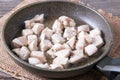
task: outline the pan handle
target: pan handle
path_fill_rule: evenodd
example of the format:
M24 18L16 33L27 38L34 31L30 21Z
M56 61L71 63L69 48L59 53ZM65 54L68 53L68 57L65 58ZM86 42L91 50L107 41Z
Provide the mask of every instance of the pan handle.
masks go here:
M104 57L100 62L98 62L96 66L98 70L99 70L106 75L109 79L110 80L111 80L115 79L118 75L119 73L120 75L120 58L112 58L108 56Z

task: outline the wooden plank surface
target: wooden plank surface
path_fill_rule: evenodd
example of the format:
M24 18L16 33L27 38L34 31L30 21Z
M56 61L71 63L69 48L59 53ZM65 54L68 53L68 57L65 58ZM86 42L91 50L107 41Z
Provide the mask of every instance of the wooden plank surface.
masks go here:
M96 8L96 11L98 9L102 9L106 11L107 12L109 12L114 13L112 14L120 17L120 8L119 3L120 5L120 0L80 0L83 2L87 4L87 3ZM23 0L0 0L0 17L1 17L6 13L8 12ZM0 71L0 80L17 80L13 78L9 75Z

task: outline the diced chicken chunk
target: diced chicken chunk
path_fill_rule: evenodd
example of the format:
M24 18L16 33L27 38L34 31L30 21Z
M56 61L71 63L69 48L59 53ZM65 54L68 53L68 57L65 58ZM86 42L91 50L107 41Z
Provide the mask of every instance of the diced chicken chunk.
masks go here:
M93 44L99 48L104 44L104 42L102 38L100 37L102 36L93 36L93 40L92 44Z
M49 58L54 58L57 57L53 54L56 52L51 49L50 49L45 53L47 54L51 57Z
M45 68L49 68L49 66L46 62L45 64L36 64L37 67Z
M11 50L18 55L20 54L20 49L22 48L16 48Z
M28 58L28 60L29 64L36 65L41 63L39 59L37 58L32 57Z
M37 44L38 46L37 40L32 41L29 45L30 46L28 46L31 51L37 51L38 49Z
M65 68L67 68L69 63L68 60L68 58L64 57L59 57L61 56L57 57L54 59L52 64L56 64L61 65Z
M84 55L83 50L74 50L72 55L69 60L69 62L73 64L79 62L80 62L80 59L81 61L84 57Z
M37 36L35 35L28 35L27 40L28 38L28 44L29 44L34 41L38 41Z
M74 35L73 37L69 39L69 41L65 42L73 49L74 49L76 40L76 37Z
M45 39L49 39L50 41L52 34L53 36L53 31L47 27L41 32L40 41Z
M26 60L27 60L30 54L30 52L27 47L23 46L20 50L20 54L18 55L21 59Z
M63 35L64 38L68 38L66 39L68 40L74 36L78 35L77 34L76 30L74 29L76 28L66 28Z
M40 34L43 29L44 29L44 25L39 23L37 23L33 26L32 31L36 34Z
M34 32L30 29L23 29L22 31L22 35L25 36L32 35L33 33Z
M59 64L50 64L50 69L63 69L63 66Z
M40 44L41 51L43 51L43 52L51 48L52 46L52 42L51 44L50 40L42 40Z
M91 44L85 47L85 54L86 52L88 56L91 56L96 53L98 49L97 48L95 45Z
M75 27L76 24L74 20L66 16L63 16L59 17L59 19L63 24L65 28L68 27Z
M76 43L75 49L76 48L77 50L81 50L82 48L82 51L87 44L84 37L82 37L80 38L79 39Z
M26 29L31 29L34 25L35 24L33 20L26 20L25 22L24 20L25 26Z
M64 28L60 20L57 19L57 21L56 19L52 27L52 28L55 33L63 33L63 30Z
M96 36L94 35L98 36L101 36L101 31L97 28L96 28L92 30L91 29L90 34L92 36Z
M69 57L71 52L71 50L69 49L63 49L61 50L60 50L54 53L55 56L60 57Z
M86 32L90 31L89 26L90 25L82 25L77 27L78 32L85 31Z
M23 37L19 37L12 40L12 43L13 47L17 47L17 48L22 46L27 45L27 40L26 36L21 36Z
M58 33L54 34L51 36L52 40L52 41L54 44L59 43L63 44L65 41L65 39L60 35L62 34L56 34Z
M33 19L33 21L41 23L43 23L44 19L44 14L39 14L41 15L36 15Z
M86 35L87 37L88 33L87 32L81 31L82 32L78 33L77 37L78 39L85 38Z
M35 57L39 59L41 61L39 62L45 63L47 61L45 56L43 52L39 51L32 51L30 55L30 57Z
M85 39L88 44L91 44L93 41L93 37L92 36L88 34L89 35L85 35Z

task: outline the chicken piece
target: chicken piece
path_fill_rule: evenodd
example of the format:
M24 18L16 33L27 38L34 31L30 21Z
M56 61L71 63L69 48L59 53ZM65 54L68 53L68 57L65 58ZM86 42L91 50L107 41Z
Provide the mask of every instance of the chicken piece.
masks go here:
M86 52L88 56L91 56L96 53L98 49L97 48L95 45L91 44L85 47L85 54Z
M41 51L43 51L44 52L52 47L52 42L51 44L50 40L42 40L40 44Z
M102 36L91 36L93 37L93 41L92 44L93 44L99 48L104 44L104 42L102 38L100 37Z
M49 39L50 41L52 34L53 36L53 31L47 27L41 32L41 35L39 39L40 39L40 41L45 39Z
M73 49L74 49L76 40L76 37L74 35L73 37L69 39L69 41L65 42Z
M38 42L37 36L35 35L28 35L27 40L28 38L28 44L31 44L31 42L36 41Z
M17 48L22 46L26 46L27 44L27 40L26 36L21 36L23 37L19 37L12 40L12 43L13 47Z
M85 38L86 35L87 37L88 33L87 32L81 31L82 32L78 33L77 37L78 39Z
M59 69L57 70L62 69L63 69L63 66L59 64L50 64L50 69L56 70Z
M39 59L34 57L32 57L28 58L28 60L29 64L36 65L41 63Z
M20 54L20 49L22 48L16 48L11 50L18 55Z
M77 27L77 31L79 32L83 31L88 32L90 31L89 25L82 25Z
M68 38L66 39L68 40L74 36L78 35L77 34L77 32L75 28L76 27L72 27L70 28L66 28L63 35L64 38Z
M34 32L30 29L23 29L22 31L22 35L25 36L32 35L33 33Z
M75 49L76 48L77 50L81 50L82 48L82 51L87 44L84 37L82 37L80 38L79 39L76 43Z
M69 44L62 44L56 43L58 44L54 44L51 49L55 52L59 51L63 49L72 49L67 45Z
M28 29L32 29L32 28L34 25L35 24L33 20L26 20L25 22L24 20L25 26L25 28Z
M52 64L56 64L61 65L65 68L67 68L69 64L68 59L69 58L58 56L60 57L57 57L54 59Z
M20 54L18 54L19 57L24 60L27 60L30 54L30 52L27 47L23 46L20 50Z
M74 20L73 19L66 16L62 16L60 17L59 18L60 22L61 21L65 28L68 27L75 27L76 24Z
M37 67L44 68L49 68L49 66L46 62L45 64L36 64Z
M35 57L39 59L41 61L39 62L45 63L47 61L45 56L43 52L39 51L32 51L30 55L30 57Z
M93 37L92 36L88 34L89 35L85 35L85 39L88 44L91 44L93 41Z
M33 19L33 21L41 23L43 23L44 19L44 14L39 14L41 15L36 15Z
M91 29L90 34L92 36L101 36L101 31L97 28L96 28L92 30Z
M69 57L71 53L71 50L69 49L63 49L61 50L60 50L54 53L55 56L60 57Z
M44 28L44 25L39 23L37 23L33 26L32 30L36 35L37 33L37 35L41 33L41 32Z
M65 43L65 39L60 35L62 34L56 34L58 33L54 34L51 36L52 40L52 41L54 44L58 43L62 44Z
M79 62L85 57L83 51L84 50L74 50L72 55L71 56L69 60L70 61L68 62L73 64Z
M57 19L57 21L56 19L52 27L52 28L55 33L63 33L63 30L64 28L60 20Z
M50 58L54 59L56 56L53 54L56 52L51 49L50 49L45 53L50 56Z
M37 51L38 49L37 45L38 45L36 40L32 41L29 45L30 46L28 46L31 51Z

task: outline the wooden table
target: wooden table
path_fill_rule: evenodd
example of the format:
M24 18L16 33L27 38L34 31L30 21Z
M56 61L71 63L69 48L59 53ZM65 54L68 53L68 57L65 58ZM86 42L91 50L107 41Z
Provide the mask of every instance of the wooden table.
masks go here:
M87 4L88 3L89 4L97 10L98 9L102 9L106 11L107 12L114 13L112 14L120 17L120 0L80 0L83 2ZM0 0L0 17L1 17L6 13L8 12L23 0ZM15 80L17 79L13 78L9 75L0 71L0 80Z

